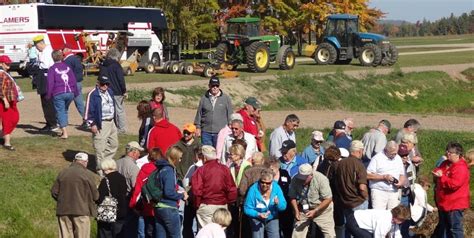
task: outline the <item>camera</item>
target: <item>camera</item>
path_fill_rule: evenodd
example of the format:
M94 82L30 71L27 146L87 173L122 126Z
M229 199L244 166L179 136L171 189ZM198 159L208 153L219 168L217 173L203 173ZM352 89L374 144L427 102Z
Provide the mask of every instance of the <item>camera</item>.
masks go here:
M394 184L398 184L399 182L399 180L395 178L392 178L392 179L391 183Z

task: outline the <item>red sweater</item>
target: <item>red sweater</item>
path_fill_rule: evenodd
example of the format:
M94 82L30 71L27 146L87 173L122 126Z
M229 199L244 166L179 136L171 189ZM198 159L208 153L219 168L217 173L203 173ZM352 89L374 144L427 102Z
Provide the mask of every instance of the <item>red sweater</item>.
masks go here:
M442 163L436 170L441 170L443 175L439 178L437 182L436 193L438 206L441 211L449 211L466 209L470 207L470 197L469 182L470 176L469 169L465 160L461 158L457 163L453 163L447 160Z
M148 177L156 168L154 162L150 162L143 165L140 170L137 176L135 185L132 196L130 200L129 207L131 208L135 208L138 197L141 193L142 186L144 185ZM143 216L154 216L154 210L153 205L149 204L145 204L142 213Z
M152 129L150 129L148 136L148 140L147 149L150 150L156 147L160 148L163 154L166 154L168 148L176 143L181 139L182 135L180 129L168 121L163 119L155 123Z
M258 133L258 127L256 122L254 118L249 115L244 109L242 109L237 112L242 116L243 120L243 125L244 131L255 136L257 139Z
M209 160L211 161L206 161L204 165L196 170L192 177L191 182L192 193L195 197L195 204L196 208L199 208L200 204L217 205L225 205L236 201L237 195L237 189L229 169L228 167L219 163L218 160Z

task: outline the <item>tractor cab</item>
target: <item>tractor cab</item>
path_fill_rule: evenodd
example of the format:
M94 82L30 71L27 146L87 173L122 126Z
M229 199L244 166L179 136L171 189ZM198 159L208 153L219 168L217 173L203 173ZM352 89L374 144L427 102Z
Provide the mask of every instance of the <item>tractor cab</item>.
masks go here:
M232 18L227 21L227 33L226 38L245 38L256 37L260 35L260 19L258 18Z
M329 38L329 37L337 39L341 47L352 47L354 43L355 38L356 38L359 31L358 26L359 25L357 16L345 14L338 14L329 16L326 26L325 32L325 36Z

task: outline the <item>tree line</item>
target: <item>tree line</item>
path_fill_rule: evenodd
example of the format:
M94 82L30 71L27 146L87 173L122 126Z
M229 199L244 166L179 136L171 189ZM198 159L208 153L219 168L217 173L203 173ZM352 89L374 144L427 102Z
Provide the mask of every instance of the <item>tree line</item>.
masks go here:
M452 35L467 34L474 34L474 9L469 13L464 13L459 16L454 16L453 12L449 17L444 17L433 22L427 20L419 21L415 23L403 22L399 24L391 22L377 24L374 28L370 29L374 32L393 37L401 37L424 36Z

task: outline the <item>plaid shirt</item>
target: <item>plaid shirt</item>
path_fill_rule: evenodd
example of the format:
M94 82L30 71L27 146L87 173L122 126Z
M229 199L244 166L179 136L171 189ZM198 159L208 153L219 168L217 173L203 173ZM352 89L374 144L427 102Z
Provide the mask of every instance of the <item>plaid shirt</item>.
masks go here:
M18 101L17 100L18 96L18 92L13 78L5 71L1 69L0 70L0 84L2 88L0 92L0 97L1 99L6 98L8 102Z

